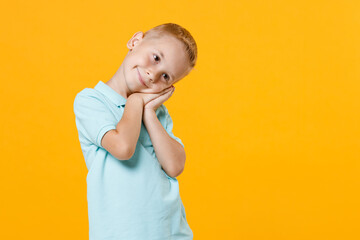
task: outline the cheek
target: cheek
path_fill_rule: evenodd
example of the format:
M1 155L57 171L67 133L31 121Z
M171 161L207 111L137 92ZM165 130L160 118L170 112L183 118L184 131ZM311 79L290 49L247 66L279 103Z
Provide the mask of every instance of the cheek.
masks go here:
M142 55L138 60L138 63L145 67L145 66L149 66L152 65L151 59L150 56L145 54L146 55Z
M146 90L150 92L148 93L158 93L165 89L165 87L157 85L155 85L154 87L153 85L150 89Z
M160 86L153 86L152 88L152 92L153 91L157 93L160 92L165 88L163 88Z
M138 66L145 67L150 65L151 63L149 56L143 55L141 55L137 54L139 55L134 55L129 58L128 65L134 67L134 66Z

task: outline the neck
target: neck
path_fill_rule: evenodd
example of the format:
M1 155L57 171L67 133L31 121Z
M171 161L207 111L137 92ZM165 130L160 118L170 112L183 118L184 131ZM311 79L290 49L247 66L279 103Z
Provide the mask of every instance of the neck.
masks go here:
M125 98L126 100L131 93L126 84L124 73L123 64L121 64L121 65L112 78L105 83L106 84L109 86L119 94Z

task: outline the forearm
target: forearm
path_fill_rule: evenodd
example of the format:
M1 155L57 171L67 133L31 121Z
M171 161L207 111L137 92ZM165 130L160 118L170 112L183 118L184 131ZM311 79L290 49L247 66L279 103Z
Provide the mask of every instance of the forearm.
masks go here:
M155 153L162 167L167 174L171 177L175 177L181 174L184 168L186 156L183 146L170 136L166 131L158 119L154 110L150 109L144 109L143 117L143 121L146 128L149 134L151 140L154 147Z
M121 120L117 123L116 129L121 138L121 142L125 143L134 153L136 146L140 133L142 119L143 111L143 101L141 98L130 95L127 100Z

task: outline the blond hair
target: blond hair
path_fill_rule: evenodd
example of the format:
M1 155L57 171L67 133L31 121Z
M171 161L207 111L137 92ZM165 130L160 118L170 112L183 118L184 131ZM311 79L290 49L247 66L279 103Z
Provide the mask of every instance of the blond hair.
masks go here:
M184 45L189 61L190 67L192 68L196 65L197 55L197 46L195 41L189 31L177 24L173 23L166 23L157 26L149 30L144 33L144 38L158 38L162 36L164 34L168 34L172 36L181 41Z

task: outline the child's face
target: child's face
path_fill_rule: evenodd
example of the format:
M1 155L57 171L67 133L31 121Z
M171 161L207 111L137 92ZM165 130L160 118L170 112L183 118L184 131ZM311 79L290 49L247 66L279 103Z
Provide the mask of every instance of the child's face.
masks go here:
M171 86L187 75L190 71L189 63L182 42L171 36L165 35L155 39L149 39L143 38L143 32L137 32L128 42L127 46L129 51L124 60L124 79L129 92L129 94L136 92L149 93L157 93Z

